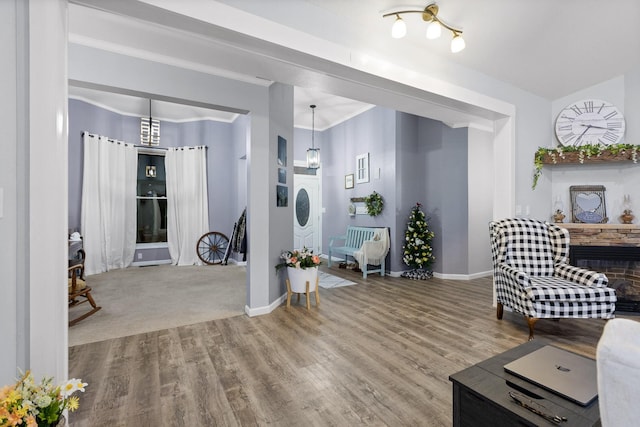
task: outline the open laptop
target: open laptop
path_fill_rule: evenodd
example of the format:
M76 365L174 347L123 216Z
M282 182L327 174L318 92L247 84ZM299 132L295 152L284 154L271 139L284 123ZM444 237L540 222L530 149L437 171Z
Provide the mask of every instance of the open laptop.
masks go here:
M597 398L597 374L596 361L582 356L547 344L543 347L509 363L504 366L505 371L559 395L582 406L587 406Z

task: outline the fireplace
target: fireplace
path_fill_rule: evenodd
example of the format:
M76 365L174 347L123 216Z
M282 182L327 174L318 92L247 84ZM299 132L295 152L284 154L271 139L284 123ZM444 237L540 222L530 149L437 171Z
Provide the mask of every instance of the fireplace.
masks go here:
M636 225L616 224L575 224L558 224L568 229L571 235L570 264L605 273L609 280L609 286L615 289L618 300L616 304L616 311L627 312L640 312L640 229Z

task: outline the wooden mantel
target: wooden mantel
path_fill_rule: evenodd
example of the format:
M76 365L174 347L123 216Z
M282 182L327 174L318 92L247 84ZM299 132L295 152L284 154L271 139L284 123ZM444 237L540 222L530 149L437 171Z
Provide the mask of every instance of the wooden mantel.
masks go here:
M568 230L570 234L571 245L582 246L631 246L640 247L640 225L636 224L597 224L575 223L557 223L555 224Z
M592 156L582 155L577 151L563 152L562 155L556 153L555 151L544 153L541 159L542 164L548 165L563 164L579 164L596 163L615 162L634 161L634 156L632 150L619 151L614 154L609 150L602 150L601 154Z

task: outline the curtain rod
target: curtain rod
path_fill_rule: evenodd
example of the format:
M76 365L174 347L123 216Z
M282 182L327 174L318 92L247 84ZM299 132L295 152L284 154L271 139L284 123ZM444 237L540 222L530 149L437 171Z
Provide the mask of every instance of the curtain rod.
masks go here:
M184 150L185 149L208 149L208 145L204 145L192 147L157 147L142 145L137 145L126 143L127 142L117 140L102 136L110 142L114 142L120 144L131 145L137 148L149 149L154 150L161 150L166 151L170 149ZM91 137L97 138L101 136L85 131L81 131L81 136L87 135Z
M97 135L86 131L82 131L80 136L84 136L87 135L94 138L104 138L109 142L120 144L128 145L132 145L125 142L103 136Z

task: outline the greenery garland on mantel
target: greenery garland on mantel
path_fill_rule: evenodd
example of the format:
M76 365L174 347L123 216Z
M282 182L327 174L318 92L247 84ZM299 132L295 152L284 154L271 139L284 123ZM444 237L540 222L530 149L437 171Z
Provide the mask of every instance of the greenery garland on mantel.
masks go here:
M534 156L534 169L532 189L535 189L542 172L543 165L548 164L577 164L605 162L633 161L634 165L638 163L638 153L640 150L640 145L624 144L617 144L606 146L597 144L595 145L589 145L564 147L548 148L539 147Z

